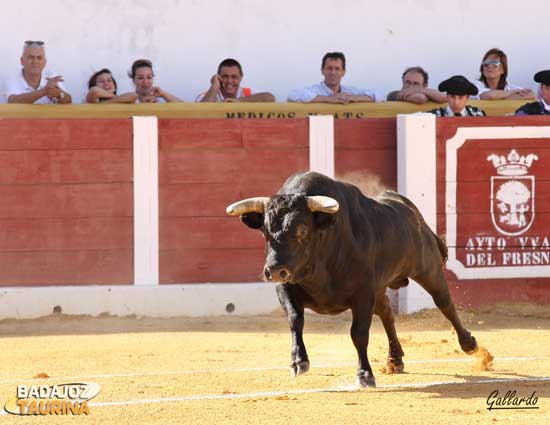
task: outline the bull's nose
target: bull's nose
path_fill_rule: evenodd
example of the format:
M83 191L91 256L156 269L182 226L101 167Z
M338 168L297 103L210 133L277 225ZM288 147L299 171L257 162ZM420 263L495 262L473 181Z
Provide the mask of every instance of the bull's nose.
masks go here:
M264 275L267 281L282 282L288 282L291 278L291 274L289 270L285 267L270 267L266 266L264 269Z

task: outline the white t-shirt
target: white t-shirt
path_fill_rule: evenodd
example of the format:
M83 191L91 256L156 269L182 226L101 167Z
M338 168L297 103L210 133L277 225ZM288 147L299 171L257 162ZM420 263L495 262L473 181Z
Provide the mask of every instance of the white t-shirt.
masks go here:
M479 96L484 93L489 91L493 89L486 86L483 81L475 80L474 79L474 84L475 84L479 91L477 96L471 96L471 99L479 99ZM509 83L508 82L504 89L504 91L511 91L519 89L523 89L522 87Z
M47 83L47 79L58 75L60 75L50 71L43 71L42 74L40 83L37 89L30 86L23 77L23 70L21 70L18 75L18 76L10 80L6 83L5 98L5 102L7 103L9 96L33 92L41 89L45 87ZM34 102L34 104L49 104L56 103L56 101L48 98L47 96L44 96ZM61 82L57 84L63 91L67 91Z

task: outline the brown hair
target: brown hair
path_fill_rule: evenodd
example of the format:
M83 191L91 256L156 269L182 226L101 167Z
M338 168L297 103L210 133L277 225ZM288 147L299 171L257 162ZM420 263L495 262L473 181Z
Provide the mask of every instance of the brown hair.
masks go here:
M417 66L406 68L402 75L402 80L403 80L406 74L410 72L415 72L421 74L424 80L424 86L428 86L428 78L429 78L428 74L422 67L418 66Z
M112 73L109 69L105 68L102 69L94 73L90 78L88 84L88 88L90 89L95 86L96 86L97 82L97 78L102 74L109 74L114 84L115 88L114 94L116 95L117 88L117 84L115 79L112 74Z
M128 71L128 75L132 80L133 78L134 80L136 71L138 68L147 67L151 69L152 72L153 70L152 61L145 59L138 59L133 62L130 73Z
M497 48L493 48L488 50L483 57L482 62L480 66L480 76L479 81L482 81L487 88L488 86L486 78L483 73L483 63L489 56L494 55L498 56L503 70L503 74L500 77L497 87L500 90L504 90L507 84L507 78L508 70L507 57L505 53L501 50Z
M346 60L345 55L341 52L328 52L323 56L321 69L323 69L328 59L334 60L338 60L338 59L342 61L342 67L345 71L346 67Z

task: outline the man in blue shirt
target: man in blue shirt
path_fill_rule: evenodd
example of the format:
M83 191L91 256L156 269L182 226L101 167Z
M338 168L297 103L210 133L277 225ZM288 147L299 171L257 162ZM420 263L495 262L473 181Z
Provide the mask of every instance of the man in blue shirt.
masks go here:
M380 100L379 96L373 91L350 86L344 86L340 84L346 72L346 60L344 54L340 52L330 52L325 54L322 60L321 72L325 80L318 84L304 88L292 90L288 96L288 102L317 103L325 103L346 104L356 102L374 102Z

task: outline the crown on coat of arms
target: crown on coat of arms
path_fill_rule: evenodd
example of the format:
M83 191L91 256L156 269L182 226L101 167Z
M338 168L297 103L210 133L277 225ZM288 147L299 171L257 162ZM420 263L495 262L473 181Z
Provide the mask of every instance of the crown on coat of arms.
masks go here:
M538 156L532 153L525 156L520 156L515 149L512 149L508 156L492 154L487 157L487 160L492 162L499 175L512 176L526 175L529 168L532 164L534 160L538 160Z

